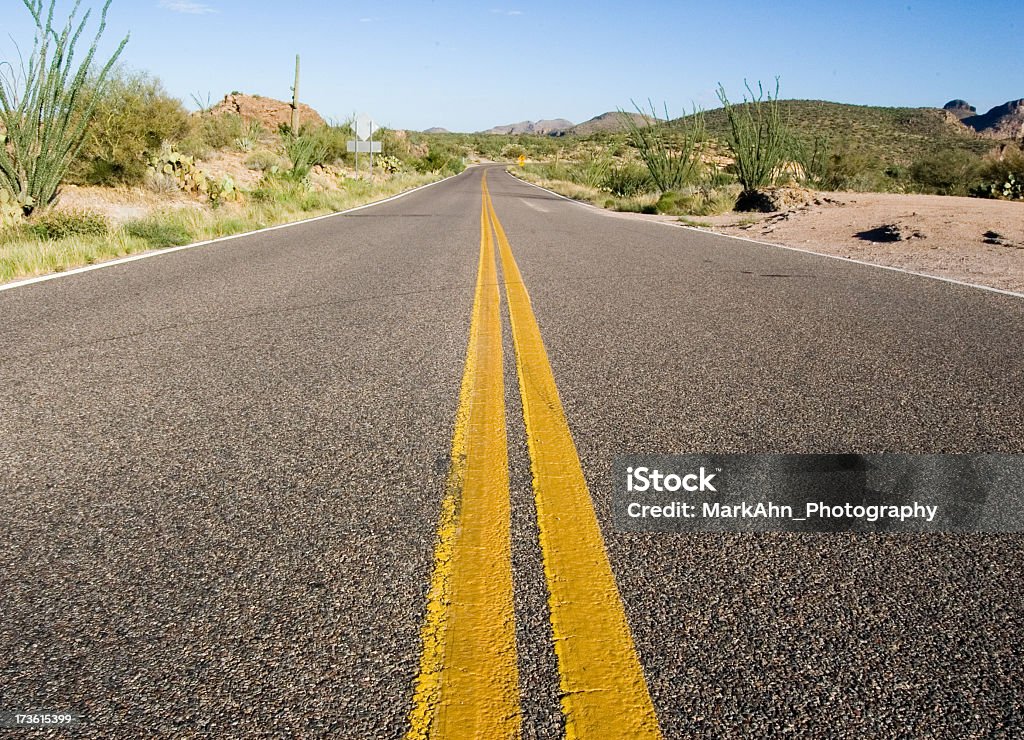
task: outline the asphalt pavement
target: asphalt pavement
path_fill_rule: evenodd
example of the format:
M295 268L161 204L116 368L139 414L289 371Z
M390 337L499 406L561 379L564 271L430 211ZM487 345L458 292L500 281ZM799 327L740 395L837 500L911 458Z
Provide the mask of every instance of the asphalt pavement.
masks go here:
M0 645L0 710L58 708L85 714L79 733L93 737L224 735L400 737L407 731L421 657L421 641L478 278L482 172L531 301L663 736L1010 737L1024 733L1024 544L1021 535L688 535L615 533L609 511L612 459L624 452L1024 452L1024 299L925 278L608 214L530 187L497 168L472 168L461 175L387 203L347 214L0 292ZM516 636L523 737L560 737L564 722L507 302L502 296Z

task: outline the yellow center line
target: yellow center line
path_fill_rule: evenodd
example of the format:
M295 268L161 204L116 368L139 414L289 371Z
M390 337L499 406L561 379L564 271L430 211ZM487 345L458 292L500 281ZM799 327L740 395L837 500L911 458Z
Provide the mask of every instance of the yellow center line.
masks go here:
M520 717L512 583L510 528L511 516L505 415L500 300L493 241L486 206L481 202L481 246L472 321L452 447L451 469L442 510L427 612L422 632L423 649L407 739L443 738L513 738L519 735Z
M484 203L497 238L509 308L536 503L556 653L558 657L566 738L660 738L659 726L605 548L600 529L528 293L489 194L485 176L482 187Z

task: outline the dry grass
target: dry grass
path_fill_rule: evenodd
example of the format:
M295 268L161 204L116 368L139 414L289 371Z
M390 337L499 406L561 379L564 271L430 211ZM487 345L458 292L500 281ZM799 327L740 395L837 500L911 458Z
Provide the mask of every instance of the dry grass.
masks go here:
M219 208L196 207L159 211L135 221L129 221L116 227L108 235L70 238L52 241L40 238L24 227L0 233L0 282L59 272L178 243L191 243L245 232L345 210L393 195L441 179L438 174L400 173L384 181L344 180L338 190L316 192L300 184L284 184L263 187L243 197L243 202L227 203ZM148 234L144 237L132 236L130 232ZM167 234L181 238L161 238Z

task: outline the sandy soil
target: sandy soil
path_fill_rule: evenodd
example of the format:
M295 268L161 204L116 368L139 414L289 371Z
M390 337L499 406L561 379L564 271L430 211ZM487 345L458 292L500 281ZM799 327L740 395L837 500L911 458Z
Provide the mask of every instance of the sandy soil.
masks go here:
M67 185L62 187L55 207L61 210L88 210L103 214L116 226L132 220L141 219L158 210L172 210L182 208L200 208L201 204L183 194L157 194L143 187L108 187Z
M925 273L1017 292L1024 292L1024 203L943 196L854 193L819 193L815 203L779 214L731 214L693 219L717 232ZM902 241L884 242L878 228L894 224L903 237Z

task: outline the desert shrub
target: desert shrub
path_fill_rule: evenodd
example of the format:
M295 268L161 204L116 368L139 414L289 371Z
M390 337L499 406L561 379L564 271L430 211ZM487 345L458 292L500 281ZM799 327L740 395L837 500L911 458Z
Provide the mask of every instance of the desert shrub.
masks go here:
M154 152L166 141L177 141L189 131L189 119L182 103L168 94L159 80L145 73L130 73L117 70L99 92L95 113L87 129L82 151L71 172L74 181L103 185L136 184L144 179L148 155Z
M251 170L263 172L275 172L283 169L286 164L282 158L273 152L266 150L262 150L251 153L246 159L245 162L246 167Z
M129 39L123 40L105 64L96 59L97 48L105 28L110 0L102 5L98 26L91 44L84 56L76 57L76 47L87 25L90 11L78 19L79 3L75 3L63 29L53 25L57 2L53 0L45 8L43 0L23 0L34 22L33 49L23 58L20 72L6 61L0 64L0 180L0 188L8 192L26 215L54 201L61 183L79 154L90 121L107 77ZM89 94L89 75L94 73L93 94Z
M270 204L283 206L292 205L304 198L309 189L302 181L287 177L284 173L274 175L268 175L263 178L258 186L251 194L251 199L257 203L270 205Z
M522 145L515 143L504 146L501 150L500 155L502 159L509 160L515 160L522 156L526 157L527 151Z
M325 164L328 156L328 146L321 138L308 134L286 136L283 141L287 155L292 164L292 176L296 178L304 178L314 166Z
M668 191L662 194L656 204L657 213L676 215L692 215L701 216L716 215L730 211L735 207L737 200L736 185L731 188L720 188L702 187L683 192Z
M729 136L728 143L734 159L737 178L745 191L754 190L772 184L776 173L780 172L789 147L790 136L779 105L779 83L777 78L775 92L765 92L762 84L758 82L758 92L755 94L750 84L746 84L746 93L742 105L732 105L723 86L719 85L718 96L724 108L729 125Z
M568 170L569 180L578 184L597 189L603 187L607 179L611 166L610 160L605 157L590 157L572 166Z
M163 248L188 244L192 241L192 236L188 230L182 223L164 218L156 217L132 221L125 225L125 232L130 236L142 239L150 244L154 248Z
M35 235L42 239L55 240L81 236L102 236L108 233L111 227L106 217L93 211L85 210L78 210L56 211L51 210L40 213L33 218L30 228Z
M602 188L620 197L631 197L651 191L654 186L649 173L646 167L632 163L621 163L610 166L602 184Z
M564 162L560 161L546 163L530 163L526 165L526 171L534 173L545 179L552 180L571 181L570 167Z
M191 116L191 130L188 136L180 144L179 149L185 153L199 156L203 156L211 150L216 150L234 147L236 141L245 134L245 125L242 118L238 114L230 113L215 114L211 112Z
M315 143L316 152L323 150L322 156L317 157L321 160L312 164L326 164L345 159L347 152L347 142L355 137L349 125L343 126L320 126L309 129L304 129L301 137Z
M385 156L393 156L403 164L409 162L416 157L413 150L413 143L408 132L401 134L390 129L381 129L375 136L375 140L380 140L382 147L382 151Z
M832 149L830 140L826 137L815 136L812 140L808 141L795 138L789 144L789 155L793 162L798 164L803 173L805 182L809 185L816 187L822 187L827 177L829 161Z
M883 174L883 166L876 156L857 146L846 143L835 147L831 146L821 154L822 163L812 163L812 168L808 173L808 178L813 185L828 190L848 190L861 191L875 189L870 186L879 182Z
M912 165L909 172L911 179L922 191L945 195L966 195L973 185L977 184L982 165L978 157L962 150L944 150L917 160Z
M412 162L417 171L427 173L432 172L452 174L458 174L465 169L465 164L461 153L453 147L437 143L431 143L425 156Z
M246 152L250 152L258 146L265 134L265 129L259 121L255 120L251 120L243 123L241 136L235 139L234 145L239 151Z
M980 181L972 190L973 195L1013 200L1024 200L1024 152L1019 145L1009 144L997 155L990 156L980 166L978 176Z

